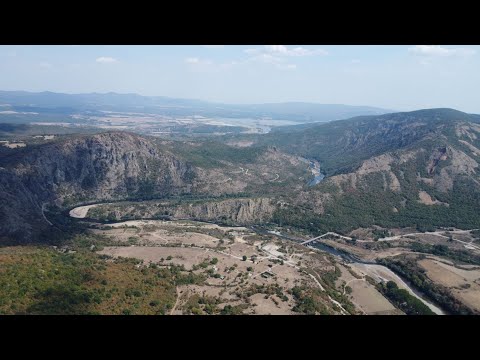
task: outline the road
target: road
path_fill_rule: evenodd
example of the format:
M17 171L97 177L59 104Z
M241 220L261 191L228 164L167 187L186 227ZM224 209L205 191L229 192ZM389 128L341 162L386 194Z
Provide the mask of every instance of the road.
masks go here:
M339 302L330 297L330 295L327 295L329 299L332 303L336 305L340 308L342 316L343 315L348 315L348 313ZM325 290L321 284L317 279L316 277L311 274L308 273L308 275L312 278L322 291L326 291ZM318 274L315 275L319 276Z
M273 179L268 181L273 182L277 180L278 180L279 176L279 174L277 173L274 175L277 176Z
M470 230L455 230L451 231L445 230L430 232L426 232L422 233L422 232L411 233L382 238L378 239L378 241L391 241L398 240L404 237L412 236L425 235L431 235L449 239L449 236L444 235L447 232L451 234L466 234L479 229L472 229ZM480 247L467 242L456 239L452 237L452 240L459 242L465 245L465 247L469 246L472 248L480 251Z
M45 206L48 204L44 203L43 202L41 209L42 215L45 221L51 226L53 226L53 225L46 217L44 213L45 209Z
M179 301L180 295L179 297L177 286L176 289L176 301L170 312L170 315L173 315L174 311L175 311Z
M316 277L309 273L303 271L296 265L290 261L281 259L276 256L272 254L267 250L263 248L261 249L266 252L272 256L272 258L275 258L284 261L284 264L286 264L295 268L296 269L305 273L314 280L314 281L320 289L321 291L325 292L324 288L321 284ZM332 303L336 305L340 308L342 315L348 315L348 313L339 302L335 300L328 295L327 295L329 299ZM316 272L315 274L319 277L320 277Z

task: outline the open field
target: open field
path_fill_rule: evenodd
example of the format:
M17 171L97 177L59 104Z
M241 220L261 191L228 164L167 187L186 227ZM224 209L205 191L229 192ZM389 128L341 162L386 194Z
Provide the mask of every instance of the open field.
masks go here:
M352 267L353 269L363 275L367 275L371 277L375 280L379 282L384 282L393 281L397 284L399 288L407 290L410 294L416 297L424 302L431 310L437 314L443 314L443 311L434 305L423 300L415 293L411 289L401 278L392 271L385 267L380 265L362 264L353 264Z
M449 288L454 297L455 297L473 309L480 310L480 267L475 267L468 270L463 269L447 264L436 259L427 258L418 262L421 267L426 270L426 275L433 281Z
M109 224L92 224L90 232L110 239L112 245L105 246L98 254L119 258L135 258L142 261L143 265L178 266L195 276L203 277L204 281L178 285L176 305L171 313L221 313L224 308L235 313L284 314L295 312L315 313L404 314L379 292L371 281L385 283L392 280L402 289L419 299L437 314L445 313L426 299L422 299L415 291L391 270L381 265L345 262L339 257L280 238L281 232L270 231L265 235L261 235L246 227L226 226L190 220L130 220ZM367 240L372 231L356 232L367 237L353 242L351 237L328 233L319 241L370 262L383 258L390 258L409 254L415 257L423 253L411 247L416 244L425 244L429 246L446 246L453 251L464 250L465 246L475 239L468 231L455 229L423 233L393 230L385 233L389 235L385 239ZM300 310L301 299L292 296L294 289L308 289L305 294L315 290L323 296L316 300L323 305L314 310ZM457 288L466 284L452 284L451 292L456 292L459 301L475 305L476 289ZM84 216L91 207L81 207L71 211L78 216ZM425 253L431 259L453 264L453 260ZM473 265L463 264L464 270Z
M347 286L351 288L351 292L350 295L352 303L356 305L361 311L363 313L367 315L380 315L378 314L386 315L403 314L402 312L394 307L376 288L365 279L365 275L360 272L356 272L352 267L347 268L348 265L339 265L343 275L336 281L340 281L345 291Z
M270 235L261 236L243 227L225 227L200 222L147 220L149 221L131 221L104 226L99 229L92 229L93 233L104 236L120 246L106 246L96 253L115 258L135 258L143 261L143 266L152 265L166 267L179 266L193 276L204 281L177 285L177 299L171 314L237 312L247 314L288 314L295 313L295 308L299 306L299 299L291 294L293 288L303 289L305 294L314 291L318 311L333 314L347 312L338 308L345 306L332 298L333 293L341 297L342 287L330 287L322 279L322 274L331 273L335 270L333 260L320 253L294 243L286 244ZM313 269L318 277L305 272L304 268Z

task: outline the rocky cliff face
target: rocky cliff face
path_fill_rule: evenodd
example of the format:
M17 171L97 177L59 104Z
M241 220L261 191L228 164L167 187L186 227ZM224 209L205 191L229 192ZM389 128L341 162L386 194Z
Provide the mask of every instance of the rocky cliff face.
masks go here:
M171 212L174 218L190 218L209 221L230 220L237 224L250 224L256 222L268 221L276 208L271 199L265 198L255 198L253 199L232 199L216 202L210 202L202 204L178 207Z
M20 177L27 187L47 201L54 200L58 205L62 205L66 200L71 202L110 199L117 199L135 195L168 195L173 193L190 192L188 181L195 176L193 169L186 164L179 161L170 153L164 152L145 139L135 135L126 133L107 133L84 137L80 137L42 147L29 152L26 156L11 169L12 173Z
M147 139L129 133L105 133L91 136L80 136L34 148L28 149L19 156L8 159L0 171L0 221L0 238L10 237L20 241L26 241L35 238L35 234L50 226L43 215L42 207L55 205L59 207L71 205L83 202L126 198L132 196L136 197L163 196L193 192L192 185L196 170L186 163L178 160L172 153L163 150Z
M225 221L240 225L252 224L270 220L272 215L277 207L276 202L269 198L263 197L261 198L242 198L203 202L194 202L187 204L172 204L168 202L157 202L153 201L149 202L135 204L129 203L120 203L104 204L96 206L88 211L87 217L97 219L111 219L120 220L150 218L158 218L164 216L168 216L175 219L192 219L206 221Z

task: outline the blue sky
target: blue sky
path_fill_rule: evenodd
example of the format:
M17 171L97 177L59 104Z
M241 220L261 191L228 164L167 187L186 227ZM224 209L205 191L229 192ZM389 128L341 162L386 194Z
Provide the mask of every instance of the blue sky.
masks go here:
M254 103L298 101L334 104L367 105L405 111L423 108L449 107L468 112L480 113L478 91L480 84L480 46L428 45L392 46L367 45L345 46L277 45L229 46L121 46L117 45L93 46L37 46L0 46L0 90L50 91L71 93L106 92L132 93L198 99L228 103Z

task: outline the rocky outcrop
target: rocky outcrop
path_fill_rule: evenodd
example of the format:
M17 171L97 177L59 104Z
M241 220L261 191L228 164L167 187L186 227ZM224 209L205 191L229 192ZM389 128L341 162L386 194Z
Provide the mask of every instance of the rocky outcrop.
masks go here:
M42 211L45 205L62 207L87 202L136 197L142 198L167 196L192 192L195 184L195 168L177 159L174 155L158 146L154 142L139 136L127 133L104 133L90 136L78 136L37 147L28 148L17 156L7 160L0 171L0 238L10 237L20 242L34 240L37 234L51 226Z
M261 222L270 219L276 207L269 198L256 198L252 199L232 199L216 202L212 202L196 205L183 206L172 211L175 218L191 218L210 221L229 220L237 224L248 224L256 222Z
M217 222L228 222L239 225L244 225L266 221L270 220L273 213L278 206L272 199L263 197L261 198L240 198L212 201L206 201L202 202L196 201L189 203L177 204L168 201L158 202L153 201L140 203L120 203L104 204L96 206L87 213L87 217L100 220L107 219L123 220L132 219L159 218L166 216L172 219L187 219Z
M387 153L364 161L360 167L354 172L346 174L337 175L330 178L329 181L333 183L341 189L345 188L356 189L358 181L371 174L378 173L382 174L383 184L383 190L385 191L388 189L394 192L401 192L401 185L399 180L393 171L391 165L393 164L402 162L408 155L393 156L392 154Z
M369 175L377 173L382 175L384 184L383 189L384 191L388 189L398 193L402 191L400 180L392 169L394 167L399 169L405 166L421 167L422 161L424 165L423 169L428 177L423 177L419 174L422 169L416 168L417 172L416 179L417 182L422 182L431 186L442 192L451 191L455 180L462 176L474 181L478 184L477 176L478 162L464 152L452 146L442 146L428 150L424 148L419 149L415 151L404 151L396 153L388 153L366 160L362 164L356 171L331 177L327 181L333 183L342 191L349 188L356 189L359 181ZM403 174L403 171L398 170L398 174ZM424 158L425 152L428 157ZM405 180L402 175L402 180Z
M132 134L124 133L106 133L85 137L78 137L62 142L41 147L30 152L18 163L12 168L12 172L21 178L24 183L35 193L42 194L46 201L54 200L57 204L62 205L64 201L82 201L124 198L128 196L153 194L164 195L175 193L187 192L191 190L186 180L194 177L194 170L186 164L179 161L171 154L162 150L143 138Z

